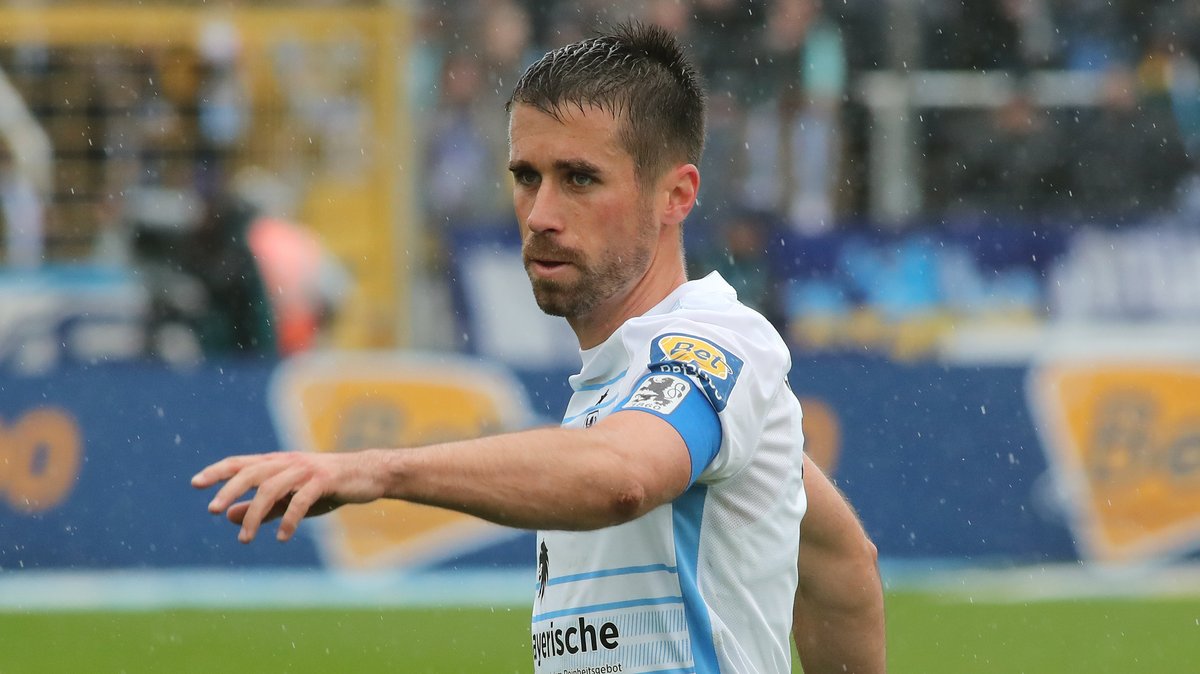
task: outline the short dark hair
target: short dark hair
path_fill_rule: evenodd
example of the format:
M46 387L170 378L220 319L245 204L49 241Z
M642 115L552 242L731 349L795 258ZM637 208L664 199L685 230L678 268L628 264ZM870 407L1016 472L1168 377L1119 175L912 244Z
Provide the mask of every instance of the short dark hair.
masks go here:
M634 160L638 177L647 184L672 162L681 161L698 164L702 153L705 133L705 94L701 78L673 35L659 26L628 22L619 24L596 36L549 52L527 69L516 85L506 107L510 113L514 104L527 104L561 120L564 108L593 106L612 113L622 124L618 139Z

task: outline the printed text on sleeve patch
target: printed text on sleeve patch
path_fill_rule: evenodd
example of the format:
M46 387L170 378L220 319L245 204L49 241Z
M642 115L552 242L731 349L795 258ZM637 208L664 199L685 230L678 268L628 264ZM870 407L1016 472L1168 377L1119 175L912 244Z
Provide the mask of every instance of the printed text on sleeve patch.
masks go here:
M681 333L668 333L655 338L652 344L649 369L654 372L688 375L698 380L716 410L723 410L743 365L743 361L736 355L708 340Z

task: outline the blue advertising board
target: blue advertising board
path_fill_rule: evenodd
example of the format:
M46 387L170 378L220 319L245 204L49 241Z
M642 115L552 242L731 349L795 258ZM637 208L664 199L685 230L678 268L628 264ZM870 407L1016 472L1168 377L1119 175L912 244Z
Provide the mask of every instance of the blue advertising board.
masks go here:
M233 527L205 510L211 493L192 490L188 479L203 465L230 454L270 451L297 440L280 411L280 384L274 363L205 364L185 371L141 363L67 368L34 377L0 377L0 567L53 569L298 567L317 568L363 559L436 568L489 568L527 565L533 556L529 533L478 531L447 545L440 531L464 531L462 522L433 523L436 543L419 543L426 554L340 556L329 540L347 541L346 526L307 523L293 542L281 545L268 536L250 546L238 545ZM790 380L810 411L806 417L826 427L808 429L814 448L836 459L835 481L850 497L885 559L945 559L981 563L1025 563L1074 560L1079 554L1026 397L1027 367L948 367L848 357L797 359ZM526 419L553 423L569 398L565 370L516 371L508 395L527 402Z

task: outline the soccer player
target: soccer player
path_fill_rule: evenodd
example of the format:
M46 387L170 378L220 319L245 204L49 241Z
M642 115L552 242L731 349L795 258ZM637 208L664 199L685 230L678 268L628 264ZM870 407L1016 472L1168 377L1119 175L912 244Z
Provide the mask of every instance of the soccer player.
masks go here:
M583 362L562 425L434 446L349 453L281 453L227 458L204 469L192 480L201 489L225 481L208 508L241 525L239 540L252 541L264 520L281 517L278 538L290 539L301 519L346 504L393 498L459 510L505 525L539 530L532 631L535 672L790 673L790 628L808 672L881 672L884 667L883 607L874 549L843 497L802 454L801 409L786 380L791 361L783 340L760 315L738 303L734 290L716 274L689 283L685 276L680 227L696 202L704 131L704 95L696 73L670 34L658 28L628 25L549 53L525 72L510 100L510 169L526 267L539 307L566 319L578 338ZM238 502L253 487L255 497Z

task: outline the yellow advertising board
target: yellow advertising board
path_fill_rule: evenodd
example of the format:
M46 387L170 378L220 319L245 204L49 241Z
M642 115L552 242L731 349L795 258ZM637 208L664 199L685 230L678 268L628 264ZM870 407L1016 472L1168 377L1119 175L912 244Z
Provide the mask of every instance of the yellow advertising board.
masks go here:
M1030 391L1042 441L1066 500L1082 556L1101 561L1137 561L1200 547L1200 364L1073 363L1044 366L1031 372Z
M272 382L271 407L279 433L291 450L331 452L384 447L408 447L469 438L527 427L533 420L521 385L508 374L483 362L447 355L344 354L308 356L283 363ZM492 543L521 533L455 512L398 501L381 501L367 505L347 506L314 521L320 551L330 566L353 569L399 567L421 564Z
M44 407L30 410L10 424L0 417L0 499L19 512L38 513L57 507L69 498L76 484L83 460L83 442L78 423L69 412L55 407Z

